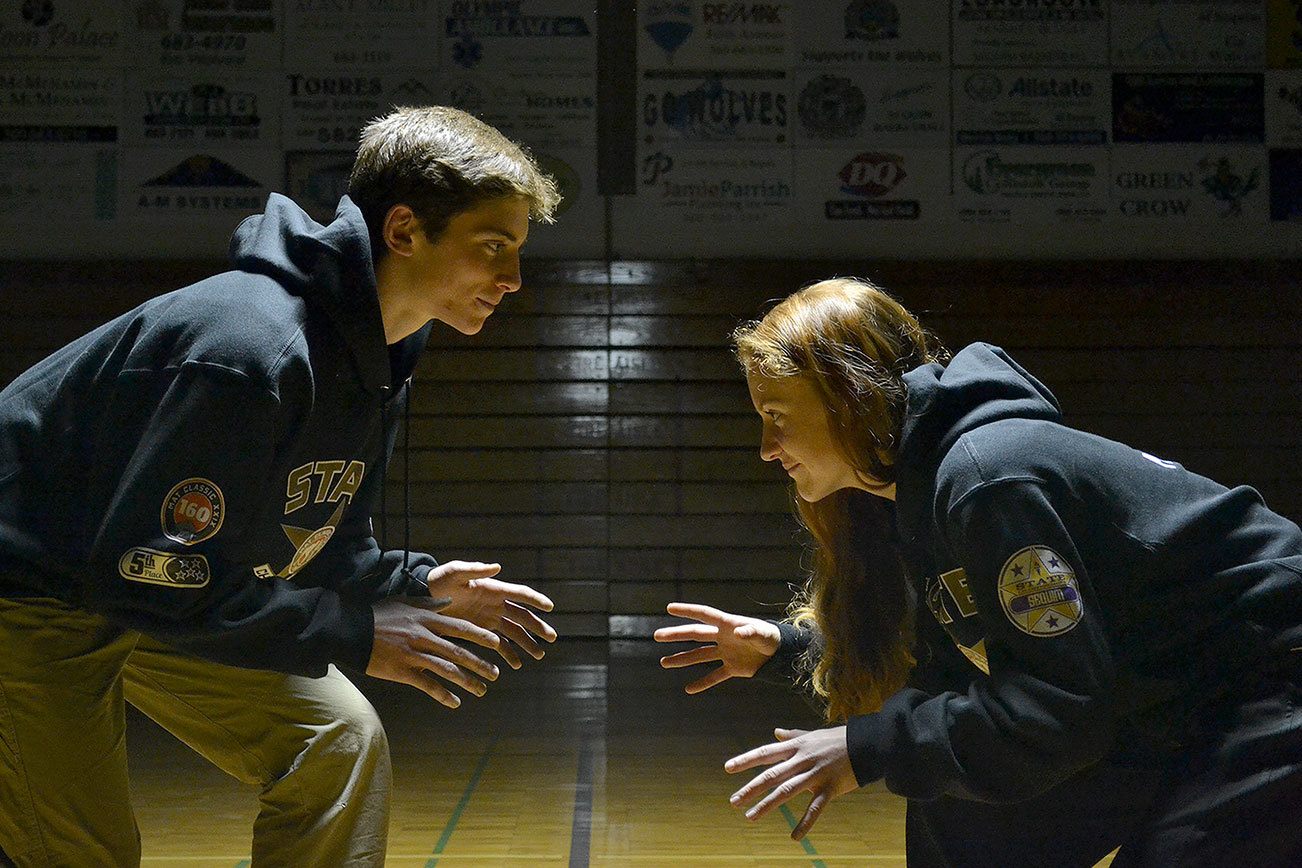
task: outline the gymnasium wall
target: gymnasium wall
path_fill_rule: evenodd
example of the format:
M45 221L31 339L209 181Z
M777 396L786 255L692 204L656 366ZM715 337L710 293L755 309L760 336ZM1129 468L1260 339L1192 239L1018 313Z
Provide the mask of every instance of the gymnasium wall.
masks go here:
M394 105L451 104L470 110L529 146L560 182L566 198L562 225L535 232L534 255L604 260L734 256L1055 259L1292 256L1302 247L1302 9L1295 0L782 0L644 0L14 0L0 7L0 256L146 259L213 256L240 217L259 209L270 191L285 192L324 219L343 193L359 126Z
M443 557L501 559L509 577L538 584L559 602L558 626L571 635L640 634L668 599L687 598L755 612L777 612L800 573L800 541L782 476L757 458L758 426L724 342L732 327L805 282L838 273L874 277L919 311L952 348L978 338L1003 344L1059 393L1071 422L1233 483L1255 484L1281 512L1302 516L1299 455L1302 215L1302 14L1295 0L827 0L792 2L573 0L17 0L0 8L0 383L74 336L148 298L218 270L231 229L278 190L326 220L343 190L360 124L396 104L452 104L474 112L530 147L566 195L558 223L530 233L525 291L511 297L474 340L440 329L418 373L411 454L416 543Z
M501 560L508 578L535 584L557 600L556 626L568 635L644 635L667 601L685 598L758 614L777 614L801 572L801 544L782 473L758 458L759 424L724 342L729 329L805 282L841 273L869 276L895 292L954 350L977 338L1001 344L1056 391L1071 424L1181 462L1228 485L1253 484L1281 513L1302 519L1302 375L1302 295L1297 261L1079 262L903 262L843 260L599 261L534 260L526 265L525 289L509 298L475 339L440 328L418 370L413 410L411 466L414 544L441 557ZM222 268L217 262L0 263L0 384L69 339L141 301ZM391 473L389 543L400 544L401 458Z

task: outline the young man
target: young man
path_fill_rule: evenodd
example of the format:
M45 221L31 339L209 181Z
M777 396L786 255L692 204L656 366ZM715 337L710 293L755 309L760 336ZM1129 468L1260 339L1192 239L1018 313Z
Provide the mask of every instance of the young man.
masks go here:
M381 550L370 527L411 375L436 319L467 335L477 333L505 295L520 289L519 255L531 218L549 222L558 200L555 185L516 144L464 112L438 108L400 109L365 128L349 187L332 223L322 227L281 195L239 226L231 244L233 270L149 301L51 355L0 393L0 865L136 865L141 847L128 797L123 698L131 702L227 772L262 789L253 842L255 864L368 865L384 862L390 778L387 739L372 707L333 663L412 685L451 708L461 703L449 685L481 696L498 669L449 639L494 649L514 667L556 634L536 613L552 603L535 589L494 580L498 565L454 561L440 566L426 554Z

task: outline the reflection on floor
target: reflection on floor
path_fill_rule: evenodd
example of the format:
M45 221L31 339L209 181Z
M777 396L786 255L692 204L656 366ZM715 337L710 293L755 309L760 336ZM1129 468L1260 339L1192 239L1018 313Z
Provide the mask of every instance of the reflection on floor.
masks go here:
M877 785L834 801L803 843L788 837L807 799L752 824L726 801L744 778L723 772L724 759L770 740L773 726L815 728L819 718L798 694L779 685L734 681L692 698L683 694L684 672L663 672L655 662L665 648L645 642L569 641L552 648L544 661L504 674L483 699L467 699L459 710L448 711L413 689L369 680L360 682L385 721L394 757L395 787L388 862L392 865L457 866L862 865L903 866L903 802ZM145 866L236 866L248 859L250 830L256 810L255 792L227 778L147 720L133 714L130 728L133 798L142 834Z

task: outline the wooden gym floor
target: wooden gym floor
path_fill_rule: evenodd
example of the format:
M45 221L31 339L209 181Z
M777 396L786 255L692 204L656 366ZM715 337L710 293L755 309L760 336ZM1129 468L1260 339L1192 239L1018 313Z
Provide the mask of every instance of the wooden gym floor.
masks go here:
M459 710L449 711L413 689L368 679L361 685L383 718L391 742L395 783L387 863L398 866L473 866L846 865L903 866L903 801L876 786L843 798L830 807L802 845L788 838L796 808L750 823L726 800L745 778L723 772L726 758L770 740L772 726L817 727L818 717L795 692L757 681L733 682L692 698L682 693L686 673L661 671L656 661L667 647L647 642L572 640L551 647L546 658L513 672L508 667L483 699L467 698ZM129 736L133 799L143 840L144 866L246 866L257 792L225 776L142 715L131 714Z
M769 740L772 726L815 727L819 718L801 697L777 684L734 681L692 698L681 692L686 673L661 671L656 662L666 647L647 642L572 640L553 645L545 660L512 673L508 668L483 699L469 698L457 712L445 709L414 689L368 680L361 685L381 713L391 740L395 781L388 864L396 866L803 866L903 866L904 802L878 784L836 800L802 843L788 837L806 800L750 824L726 799L748 777L723 772L724 759ZM257 793L220 773L143 716L133 713L128 724L134 803L142 836L145 866L245 868Z

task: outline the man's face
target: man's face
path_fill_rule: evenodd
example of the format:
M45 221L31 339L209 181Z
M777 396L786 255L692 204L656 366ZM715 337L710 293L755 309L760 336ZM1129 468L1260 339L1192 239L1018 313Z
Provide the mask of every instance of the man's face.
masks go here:
M507 197L484 201L453 217L433 243L420 232L413 234L413 251L409 266L415 289L430 318L439 320L465 335L477 334L505 294L517 291L521 286L519 254L529 231L529 206L522 197Z

